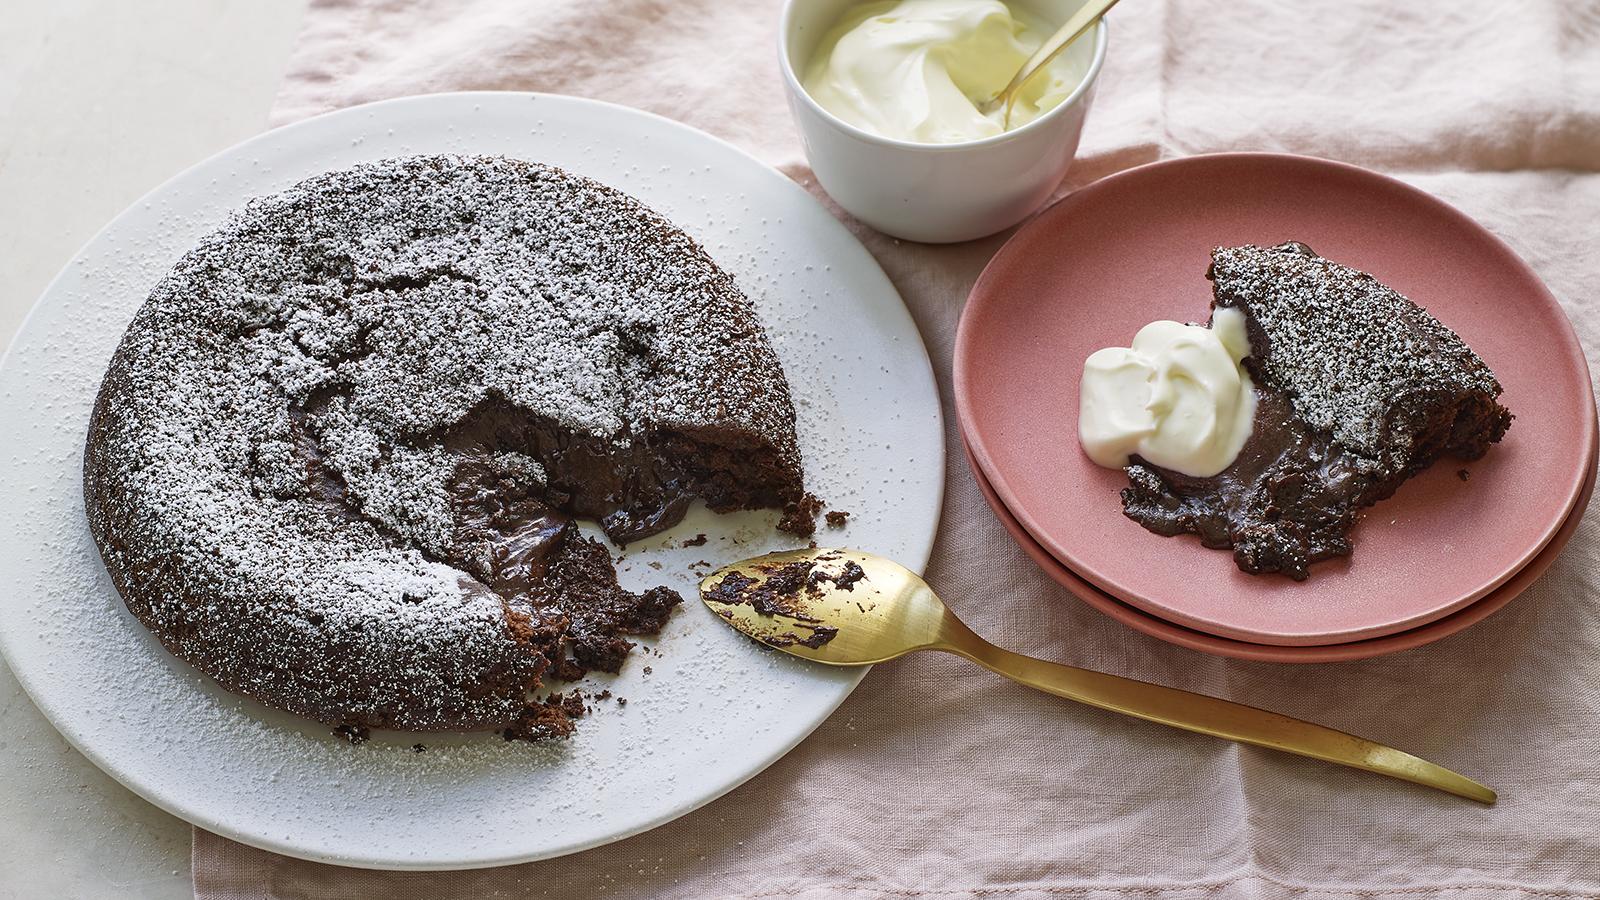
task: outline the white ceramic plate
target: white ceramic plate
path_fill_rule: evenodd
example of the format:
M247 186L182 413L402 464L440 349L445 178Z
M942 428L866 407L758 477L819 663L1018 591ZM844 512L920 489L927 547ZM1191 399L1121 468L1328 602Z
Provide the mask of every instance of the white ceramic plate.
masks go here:
M881 552L920 569L930 552L942 498L944 463L940 407L925 348L899 296L867 251L802 188L728 144L664 118L597 102L544 95L477 93L409 98L340 111L259 136L178 175L115 219L70 263L37 304L0 366L0 510L0 649L34 701L77 749L143 798L201 827L271 851L346 865L414 869L491 866L563 855L631 835L680 816L742 783L799 743L852 691L865 670L827 669L764 650L729 630L695 600L695 561L726 562L782 546L770 512L718 517L698 507L679 528L630 548L620 570L627 586L668 583L687 598L660 639L613 679L595 680L630 702L598 701L571 741L541 747L485 735L444 737L381 733L353 748L319 725L235 697L167 654L125 609L106 576L84 522L80 486L82 440L101 374L127 322L163 273L230 209L318 173L385 156L443 152L501 154L559 165L633 194L695 236L753 299L782 359L795 395L808 478L830 507L852 512L848 527L820 539ZM685 549L680 542L702 531L709 543Z

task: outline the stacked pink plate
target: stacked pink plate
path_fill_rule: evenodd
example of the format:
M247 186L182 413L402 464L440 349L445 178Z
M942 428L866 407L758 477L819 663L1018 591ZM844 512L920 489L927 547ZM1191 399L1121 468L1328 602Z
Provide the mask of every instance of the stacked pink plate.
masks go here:
M974 474L1001 522L1045 571L1087 603L1141 631L1193 649L1243 658L1297 663L1355 659L1425 644L1477 622L1510 601L1549 566L1575 529L1592 492L1596 462L1596 414L1586 362L1571 325L1545 285L1505 244L1459 211L1400 181L1336 162L1274 154L1222 154L1160 162L1119 173L1072 194L1019 231L993 259L973 289L961 321L954 361L957 410ZM1205 272L1213 246L1301 241L1330 259L1370 272L1453 328L1496 372L1515 420L1506 438L1478 461L1441 460L1368 512L1355 530L1353 556L1315 564L1307 581L1239 572L1228 553L1204 548L1192 537L1160 538L1123 516L1118 493L1126 477L1088 461L1077 442L1078 382L1084 359L1099 347L1124 345L1141 326L1156 319L1205 321L1211 294Z

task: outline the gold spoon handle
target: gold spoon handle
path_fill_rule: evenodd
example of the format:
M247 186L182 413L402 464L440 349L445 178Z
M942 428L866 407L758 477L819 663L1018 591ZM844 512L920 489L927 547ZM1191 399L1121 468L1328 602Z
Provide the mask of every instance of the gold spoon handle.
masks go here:
M997 106L1003 102L1005 109L1005 121L1008 126L1010 110L1020 89L1034 74L1047 65L1069 45L1088 31L1093 24L1115 5L1118 0L1086 0L1080 8L1027 60L992 103Z
M1344 765L1423 785L1487 804L1496 803L1496 793L1482 784L1408 753L1326 727L1238 703L1127 678L1035 659L996 647L969 632L938 648L957 653L1013 681L1057 696L1169 726Z

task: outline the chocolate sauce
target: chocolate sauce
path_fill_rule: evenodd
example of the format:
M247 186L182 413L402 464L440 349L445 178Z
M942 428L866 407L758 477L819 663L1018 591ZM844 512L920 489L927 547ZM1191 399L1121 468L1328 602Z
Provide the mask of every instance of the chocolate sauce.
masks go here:
M1377 463L1342 451L1324 437L1311 432L1297 416L1287 398L1275 391L1258 390L1255 426L1234 464L1214 477L1198 478L1156 467L1136 457L1128 472L1131 484L1122 493L1125 514L1150 530L1166 536L1195 532L1207 548L1232 548L1238 566L1249 573L1280 572L1298 581L1306 577L1310 563L1350 553L1348 534L1360 509L1379 499L1386 486Z
M586 437L522 411L501 399L482 402L463 420L438 437L447 448L467 455L494 450L526 453L542 464L547 481L542 493L549 504L574 517L595 520L612 541L621 545L667 530L681 521L693 499L700 496L713 511L784 505L783 498L765 487L764 469L776 463L753 453L740 457L727 448L711 446L671 433L639 435L625 445Z
M455 516L455 545L465 549L463 564L478 578L499 594L524 595L545 577L550 556L572 527L573 519L535 495L536 485L519 484L517 475L497 470L488 456L478 453L464 454L449 485Z
M826 625L805 610L804 596L821 596L820 581L832 581L848 591L866 575L857 564L850 562L839 576L828 576L816 567L816 561L799 561L761 569L764 579L755 579L738 572L730 572L702 594L707 602L728 605L748 605L760 616L781 616L792 621L789 632L762 634L760 640L774 647L803 646L816 650L838 635L837 627ZM808 633L802 635L795 633L795 628Z

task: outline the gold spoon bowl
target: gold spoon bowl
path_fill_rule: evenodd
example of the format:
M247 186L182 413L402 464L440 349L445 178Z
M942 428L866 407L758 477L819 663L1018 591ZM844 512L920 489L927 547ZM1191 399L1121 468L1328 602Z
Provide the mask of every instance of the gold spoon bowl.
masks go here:
M979 110L986 115L1003 107L1002 129L1009 129L1011 111L1021 88L1038 72L1046 66L1076 40L1087 32L1119 0L1085 0L1082 6L1026 60L1006 86L998 94L979 105Z
M855 666L884 662L915 651L933 650L956 654L1027 687L1099 708L1182 729L1386 775L1487 804L1496 803L1496 792L1477 782L1408 753L1326 727L1246 705L1155 684L1023 656L988 643L960 621L918 575L891 560L858 550L808 549L769 554L719 568L700 581L701 597L711 610L745 635L795 656L830 665Z

